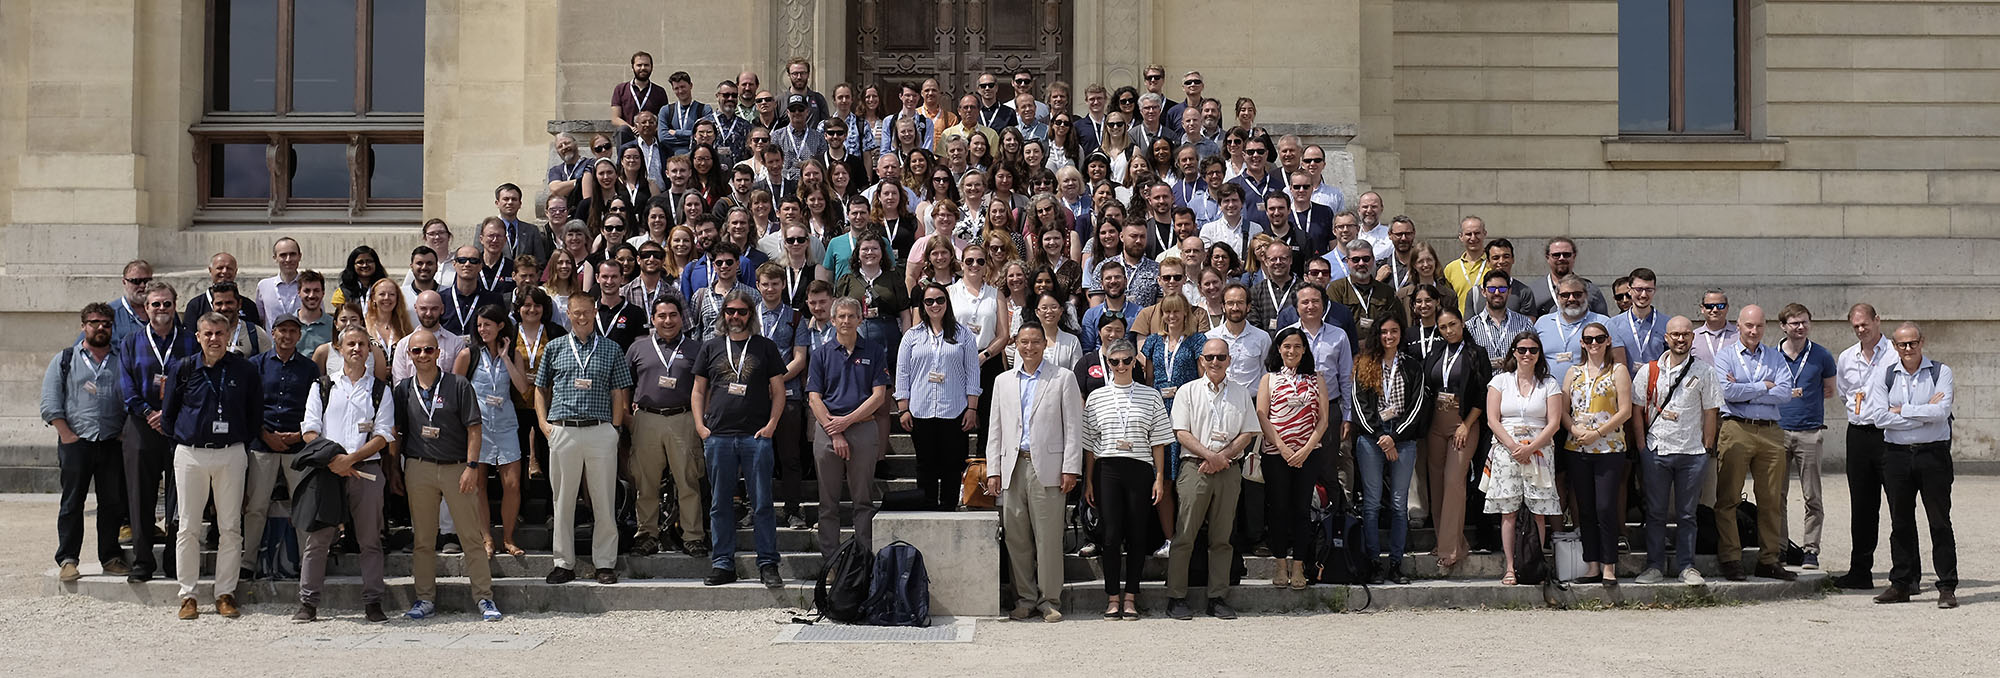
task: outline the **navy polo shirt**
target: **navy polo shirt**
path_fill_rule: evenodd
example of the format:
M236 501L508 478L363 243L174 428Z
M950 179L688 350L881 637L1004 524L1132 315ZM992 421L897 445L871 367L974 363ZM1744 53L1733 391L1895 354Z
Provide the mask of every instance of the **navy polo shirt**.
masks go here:
M262 429L275 432L298 432L301 428L309 388L319 377L318 366L305 354L295 350L290 360L280 359L274 349L249 359L259 373L264 397L262 419ZM252 450L270 452L289 452L293 450L271 450L259 438L251 442Z
M1779 408L1780 429L1787 431L1810 431L1824 429L1824 393L1822 389L1824 378L1838 374L1836 364L1829 350L1815 342L1810 342L1797 358L1784 354L1781 344L1775 348L1784 359L1787 372L1792 376L1792 385L1801 392L1800 397L1787 399Z
M812 350L807 371L807 391L821 394L825 406L829 413L836 416L848 414L864 403L876 387L889 385L891 381L885 349L863 337L858 337L852 353L836 339L828 342Z
M245 444L259 437L263 407L262 384L256 369L249 360L233 353L227 353L213 365L204 365L200 353L177 359L167 374L163 407L163 427L177 444L196 446ZM216 432L215 421L227 422L226 432Z

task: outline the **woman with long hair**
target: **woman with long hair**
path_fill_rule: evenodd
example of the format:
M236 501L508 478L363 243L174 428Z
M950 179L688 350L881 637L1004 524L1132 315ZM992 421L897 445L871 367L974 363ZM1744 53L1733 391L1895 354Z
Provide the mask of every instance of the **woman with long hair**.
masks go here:
M928 285L948 286L958 281L961 274L961 266L958 260L958 253L950 237L926 236L920 256L905 275L908 288L915 289ZM940 203L941 213L950 203Z
M1120 239L1121 226L1115 219L1107 218L1100 210L1100 218L1093 228L1094 237L1090 241L1082 266L1084 289L1094 289L1099 284L1097 271L1103 262L1122 256L1122 243Z
M901 336L897 353L894 390L901 425L909 431L918 462L917 483L927 506L939 511L956 510L958 484L969 449L967 433L973 430L979 418L979 395L967 387L979 369L981 350L972 331L960 323L952 305L952 294L942 284L926 283L919 287L919 322Z
M993 194L988 203L998 202L1013 210L1025 209L1028 204L1028 196L1021 190L1025 188L1024 173L1020 165L1010 162L1003 162L992 169L991 176Z
M368 305L366 292L372 289L376 282L387 278L378 255L371 246L361 245L351 250L340 276L339 284L328 300L329 307L336 307L347 303L351 300L357 302L364 308ZM441 261L453 253L437 253Z
M1436 405L1426 437L1421 442L1420 456L1426 461L1431 501L1430 506L1437 539L1435 552L1438 568L1447 575L1467 554L1464 526L1467 479L1471 461L1482 440L1479 436L1485 405L1478 388L1492 378L1491 365L1483 348L1473 341L1466 341L1463 319L1455 309L1445 308L1439 313L1438 332L1441 345L1424 364L1429 381L1438 385Z
M1067 236L1074 231L1074 223L1053 193L1040 191L1029 198L1028 207L1020 212L1021 230L1024 237L1024 242L1032 247L1023 247L1024 252L1041 246L1041 235L1054 230L1064 235L1064 248L1067 257L1074 259L1077 253L1071 251L1071 244Z
M1408 521L1408 493L1417 458L1416 440L1425 434L1437 387L1426 378L1421 360L1402 352L1403 321L1393 314L1378 321L1374 331L1363 336L1362 350L1355 358L1351 398L1353 424L1356 434L1354 457L1362 493L1361 506L1364 525L1379 525L1380 512L1386 507L1390 513L1388 579L1402 585L1409 581L1400 568L1406 544ZM1363 530L1370 558L1381 554L1380 531ZM1371 583L1379 583L1384 577L1379 571L1371 576Z
M605 156L592 161L589 179L583 182L583 199L579 209L572 209L573 216L593 225L599 223L605 214L610 211L611 201L619 196L618 182L619 170L619 162Z
M1103 565L1104 588L1109 599L1105 619L1138 618L1139 577L1149 554L1147 548L1150 530L1146 523L1171 492L1166 475L1167 449L1175 438L1168 408L1157 390L1137 380L1137 352L1130 341L1120 337L1105 346L1101 356L1106 370L1104 385L1086 396L1083 413L1082 446L1087 455L1084 498L1098 508L1103 532L1098 552Z
M664 192L648 175L643 152L635 145L625 147L620 153L620 159L617 189L617 196L623 198L627 207L646 204L652 195Z
M1569 435L1563 452L1573 507L1577 510L1586 570L1576 582L1616 585L1617 543L1624 521L1619 497L1625 477L1627 448L1623 426L1632 414L1631 379L1623 362L1611 360L1611 335L1604 323L1590 322L1581 331L1580 338L1584 359L1569 367L1563 381L1568 406L1563 412L1562 422Z
M1047 167L1050 161L1047 142L1040 140L1031 139L1022 144L1021 155L1021 166L1030 176L1030 184L1038 172L1053 172L1052 168ZM1050 174L1051 180L1054 175Z
M1018 126L1008 126L1000 130L1000 145L997 155L997 160L1004 165L1020 165L1024 162L1022 149L1027 139Z
M548 318L558 325L566 328L567 318L566 312L569 295L582 289L579 282L581 277L577 262L567 250L559 250L552 253L543 288L551 300L548 311Z
M984 172L993 168L998 164L992 151L990 142L984 134L972 134L967 140L967 171L975 170Z
M1071 167L1083 158L1075 127L1075 117L1067 112L1053 114L1050 124L1050 136L1048 140L1048 158L1044 165L1051 171L1059 171L1066 167Z
M1426 242L1419 241L1412 247L1411 283L1402 287L1397 294L1403 299L1406 307L1410 306L1414 291L1422 286L1431 286L1439 295L1439 307L1460 310L1458 302L1460 294L1443 274L1444 267L1434 247Z
M1003 260L999 269L998 283L1005 310L1004 317L1009 320L1005 325L1004 339L1010 345L1013 338L1030 309L1025 305L1032 292L1030 276L1026 264L1017 260Z
M884 182L878 185L873 198L872 219L885 237L891 252L910 252L918 236L921 225L905 203L906 196L899 185ZM858 250L859 240L854 240L856 245Z
M669 231L665 248L667 255L663 265L665 278L676 281L686 266L699 257L695 249L695 237L692 229L684 225L676 225Z
M1158 389L1170 411L1179 386L1199 378L1200 353L1206 340L1205 334L1195 330L1193 319L1197 310L1184 298L1177 296L1163 296L1157 306L1157 321L1154 326L1154 333L1143 339L1139 355L1146 374L1152 376L1152 386ZM1174 496L1161 501L1158 517L1163 534L1170 535L1174 533ZM1178 474L1178 462L1168 464L1164 470L1168 481L1174 482ZM1169 444L1169 459L1179 460L1179 446L1178 442ZM1166 557L1169 544L1162 544L1155 556Z
M1045 329L1051 329L1044 357L1049 363L1074 371L1083 353L1081 341L1076 331L1069 303L1055 294L1038 292L1030 297L1028 306ZM1009 366L1019 364L1018 349L1010 346L1007 351Z
M1417 286L1407 300L1413 328L1406 338L1405 348L1422 360L1428 360L1442 345L1438 335L1438 325L1440 321L1440 313L1445 307L1445 295L1437 288L1426 284Z
M1123 86L1116 89L1111 97L1109 111L1119 112L1126 116L1126 120L1137 120L1139 115L1139 101L1140 95L1137 89L1131 86Z
M815 241L816 249L822 252L827 244L842 231L837 209L824 183L815 183L801 187L801 205L804 209L805 223L809 237Z
M727 181L716 151L711 144L698 144L689 152L690 164L696 189L703 196L704 200L712 204L713 199L727 193L728 189Z
M516 292L513 301L514 317L520 319L514 330L516 341L514 349L521 359L521 365L528 380L532 384L542 365L541 358L551 341L567 334L564 328L551 320L555 306L549 294L539 288ZM543 477L542 460L546 458L548 448L547 441L538 426L520 426L520 448L526 461L528 478ZM517 421L537 421L531 394L527 391L515 392L514 406Z
M854 298L862 302L864 319L860 328L861 335L882 346L898 345L900 333L909 326L912 307L904 280L890 268L884 236L870 233L860 238L855 246L855 269L834 283L834 295Z
M1014 234L995 229L988 229L983 232L980 242L988 251L989 256L999 261L1020 261L1025 263L1021 253L1016 249Z
M739 246L746 247L746 253L753 248L756 240L769 231L774 216L773 212L775 205L772 193L768 189L757 188L750 191L749 202L745 205L752 219L751 228L744 232L744 240L737 242Z
M920 193L925 202L919 205L918 212L926 215L930 213L927 205L940 199L950 200L956 203L962 203L957 181L950 167L940 166L930 169L930 178ZM936 226L927 216L924 220L927 232L935 230Z
M394 281L384 278L376 281L369 290L366 305L366 330L389 358L393 359L394 346L401 339L412 332L414 326L411 320L405 298L400 287Z
M1288 327L1276 333L1254 400L1263 435L1261 463L1266 490L1267 543L1279 564L1272 583L1302 591L1308 584L1303 568L1312 544L1311 502L1327 458L1338 452L1321 452L1321 442L1330 424L1328 383L1316 372L1305 332L1296 327Z
M1179 175L1175 170L1175 143L1165 138L1155 138L1149 143L1147 157L1149 167L1153 168L1155 177L1161 181L1170 185L1174 184L1178 179Z
M994 257L984 245L971 244L960 253L964 276L946 289L951 295L951 306L960 324L972 332L980 368L980 385L982 394L990 389L992 382L1006 367L1001 356L1010 339L1010 334L1005 331L1011 322L1001 288L991 283L996 273L1004 270L1005 262ZM986 420L981 418L974 424L983 445Z
M845 163L836 163L829 167L827 174L827 188L829 195L828 203L830 208L836 212L840 209L840 205L845 203L848 198L858 195L859 191L858 186L865 182L866 178L855 176L854 170Z
M1033 270L1052 270L1064 289L1073 292L1081 290L1082 282L1082 269L1079 263L1068 257L1068 238L1066 232L1058 230L1048 230L1041 233L1038 245L1030 251L1028 263Z
M1506 571L1500 583L1513 586L1517 581L1514 563L1516 521L1522 508L1535 517L1537 539L1547 539L1545 516L1559 516L1563 512L1555 479L1553 440L1567 409L1565 392L1549 374L1541 340L1532 329L1513 336L1499 372L1487 384L1486 424L1492 435L1492 448L1480 478L1480 489L1485 495L1484 512L1501 514L1501 535Z
M1208 268L1220 273L1225 285L1229 282L1240 280L1244 273L1243 268L1243 261L1228 243L1218 242L1209 246L1206 260ZM1212 313L1220 308L1209 308Z
M898 117L895 124L894 135L890 149L903 159L906 168L910 157L923 150L921 146L922 141L913 118L903 117Z
M1101 142L1098 152L1104 155L1108 162L1108 181L1123 185L1130 162L1137 149L1129 135L1129 127L1134 117L1115 111L1106 114L1105 135Z
M493 466L501 480L503 492L500 513L502 531L498 541L489 533L492 520L485 518L489 503L484 482L477 483L479 500L477 507L482 519L479 528L489 558L498 543L510 556L526 555L515 543L514 536L521 498L520 473L522 454L519 437L520 421L514 406L515 394L527 391L531 384L521 356L515 349L516 335L507 307L490 303L478 309L474 336L453 360L452 371L469 381L478 400L481 420L480 443L480 463Z
M669 196L662 195L650 200L644 207L643 229L624 241L635 248L649 241L665 246L669 231L674 225L670 216L672 208Z
M697 192L690 192L685 194L680 198L679 221L673 225L692 228L696 225L701 217L709 213L709 203L704 196Z
M1199 297L1190 301L1202 312L1206 327L1212 328L1221 326L1224 311L1223 294L1230 280L1228 276L1219 269L1207 266L1195 268Z

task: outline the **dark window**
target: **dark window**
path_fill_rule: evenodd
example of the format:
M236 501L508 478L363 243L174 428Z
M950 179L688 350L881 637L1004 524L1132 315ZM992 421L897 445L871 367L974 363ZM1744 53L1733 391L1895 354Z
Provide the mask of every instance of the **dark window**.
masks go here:
M1744 129L1745 107L1743 53L1748 38L1742 19L1746 0L1619 0L1619 60L1620 132L1643 134L1740 134Z
M417 204L422 194L425 0L209 0L208 108L204 117L190 129L198 146L195 158L202 210L260 208L274 218L293 208L308 208L297 220L353 220L374 207L406 209ZM374 218L392 219L407 215L384 214Z

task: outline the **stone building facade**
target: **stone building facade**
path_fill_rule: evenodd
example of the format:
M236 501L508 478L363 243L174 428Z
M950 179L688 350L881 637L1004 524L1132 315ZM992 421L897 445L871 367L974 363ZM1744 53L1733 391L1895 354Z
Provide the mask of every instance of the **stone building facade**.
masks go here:
M603 0L14 0L0 4L0 327L0 448L48 443L30 403L48 356L74 328L75 308L114 295L119 266L142 256L191 289L209 252L236 252L249 279L270 274L269 243L280 233L302 241L308 267L337 271L352 244L370 241L395 263L429 216L467 227L491 212L494 185L538 185L550 161L550 129L599 121L634 49L653 53L659 82L676 69L692 73L697 99L710 99L714 83L750 69L776 90L789 56L811 59L817 91L849 77L894 82L931 68L957 93L979 69L1029 64L1081 92L1084 84L1137 85L1146 64L1163 64L1173 85L1186 69L1201 69L1211 98L1255 97L1261 123L1327 144L1346 191L1376 190L1449 253L1456 220L1471 213L1522 245L1522 273L1540 272L1539 243L1558 234L1580 241L1580 272L1603 283L1641 264L1661 272L1663 308L1692 316L1701 287L1723 286L1739 304L1805 302L1820 318L1814 337L1836 351L1853 341L1840 316L1855 301L1875 302L1889 319L1925 321L1932 351L1959 371L1959 456L1994 461L2000 382L1986 337L2000 326L1992 262L2000 251L2000 3L1869 0L1271 0L1245 4L1183 0L761 0L661 3ZM236 114L217 102L268 86L295 103L352 85L364 115ZM228 39L253 33L267 11L283 41L267 74ZM221 195L261 171L263 202Z

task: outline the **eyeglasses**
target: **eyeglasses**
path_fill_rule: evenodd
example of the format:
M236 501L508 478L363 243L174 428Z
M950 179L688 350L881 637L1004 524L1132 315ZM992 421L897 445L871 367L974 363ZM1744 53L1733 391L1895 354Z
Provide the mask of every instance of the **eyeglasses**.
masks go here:
M1783 323L1785 327L1807 327L1811 324L1809 320L1796 320Z
M1488 293L1495 294L1505 293L1511 291L1511 287L1507 286L1487 286L1483 289Z
M87 327L107 327L112 325L112 320L101 318L97 318L83 321L83 325Z
M1365 263L1373 261L1374 257L1371 255L1366 255L1362 256L1351 256L1346 259L1351 263Z
M151 277L146 277L142 278L125 278L123 282L136 286L144 286L152 282L155 279Z
M1200 79L1188 79L1183 82L1184 86L1194 86L1203 84L1203 81Z
M1132 357L1127 357L1123 358L1106 358L1105 361L1107 365L1114 367L1121 367L1128 366L1134 363L1136 359Z
M597 152L607 152L613 148L610 144L601 144L599 145L593 146L593 150Z
M805 236L800 236L796 237L788 237L784 239L787 244L805 244L809 242L809 238Z
M1575 257L1575 253L1570 252L1551 252L1546 255L1553 259L1567 259Z
M1605 343L1609 341L1608 335L1585 335L1581 337L1581 342L1585 344L1592 344Z
M987 260L982 257L978 258L967 258L963 259L963 264L970 266L981 266L985 264Z
M1701 307L1706 310L1716 311L1725 310L1728 306L1728 302L1722 302L1718 303L1702 303Z
M939 297L925 297L922 302L924 306L944 306L947 302L947 298L941 296Z
M987 82L985 83L980 83L976 86L981 89L990 89L997 88L997 82Z
M769 103L774 102L774 97L759 97L754 100L757 103Z
M1513 348L1514 353L1518 355L1531 355L1538 354L1542 351L1540 348L1532 346L1517 346Z
M639 259L661 259L665 258L665 252L657 250L652 250L648 251L643 251L638 254Z
M434 354L439 352L439 348L434 346L410 346L405 350L412 355L425 355Z
M749 316L750 310L746 308L738 306L733 306L722 309L721 313L726 316Z
M1634 295L1649 294L1656 292L1656 287L1644 286L1634 286L1629 288L1630 294Z
M1316 268L1311 268L1306 271L1305 275L1309 277L1318 276L1330 276L1331 273L1330 269Z
M1204 354L1201 356L1205 361L1212 362L1218 362L1227 360L1230 357L1226 354Z
M453 262L456 264L468 265L481 263L481 259L477 257L470 257L461 256L453 258ZM610 230L609 226L606 230Z

